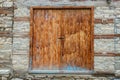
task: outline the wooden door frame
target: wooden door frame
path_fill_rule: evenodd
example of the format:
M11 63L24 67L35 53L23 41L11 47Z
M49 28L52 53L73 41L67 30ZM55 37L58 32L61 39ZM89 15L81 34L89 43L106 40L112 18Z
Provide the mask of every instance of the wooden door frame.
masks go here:
M33 41L33 30L34 32L33 28L34 24L33 23L33 19L34 15L33 11L39 9L37 10L42 10L57 9L61 9L59 10L63 9L63 10L67 9L65 10L70 9L91 9L91 36L92 34L91 41L91 49L92 57L94 57L94 6L58 6L60 7L56 6L33 6L35 7L31 7L30 10L30 43L29 58L29 68L28 69L29 73L48 73L48 70L45 71L47 72L43 72L40 70L32 70L32 63L33 49L32 51L33 47L33 43L32 45ZM53 70L49 70L49 73L93 73L92 69L91 71L83 72L79 71L75 72L66 72L62 71L64 72L56 71L54 72ZM93 59L93 64L91 65L94 71L94 61Z

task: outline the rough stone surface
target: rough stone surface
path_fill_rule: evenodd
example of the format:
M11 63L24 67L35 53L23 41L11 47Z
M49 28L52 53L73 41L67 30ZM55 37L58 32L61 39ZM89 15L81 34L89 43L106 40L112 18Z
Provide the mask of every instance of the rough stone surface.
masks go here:
M12 48L12 38L10 37L0 37L0 74L6 73L6 75L8 71L9 72L8 70L12 68L11 60ZM0 12L0 33L1 33L0 36L5 35L3 33L5 32L5 33L9 32L9 34L12 30L12 27L13 23L12 25L13 20L12 22L13 18L13 13L7 14L1 14ZM13 6L13 4L12 0L0 0L0 8L5 8L4 7L8 8ZM8 9L7 13L9 11ZM0 10L1 13L1 9ZM3 12L5 12L4 10ZM14 10L10 9L13 10L11 12Z
M116 63L118 61L119 62L120 61L120 57L115 57Z
M120 76L120 57L115 57L115 66L116 72L115 70L116 76Z
M10 59L11 59L11 54L12 54L12 38L0 37L0 61L1 63L4 63L4 60L5 62L7 61L7 62L10 62ZM0 65L3 65L3 64L0 64ZM1 68L2 66L0 66ZM4 64L4 65L6 65ZM8 60L8 61L7 60Z
M114 24L95 24L94 29L94 34L100 34L98 35L103 34L114 34Z
M12 7L13 5L13 4L12 0L1 0L1 4L2 2L1 7Z
M115 62L114 57L95 57L94 62L94 66L95 64L94 69L95 71L99 71L104 72L114 73L115 70L114 65L114 60Z
M89 76L91 77L85 76L81 76L83 75L77 76L79 78L77 78L73 76L61 76L57 77L55 76L51 77L47 76L41 77L40 75L37 77L27 77L26 79L22 78L12 78L12 80L113 80L115 78L113 77L99 77Z
M115 13L114 9L109 9L109 7L96 7L95 10L95 18L99 18L97 19L101 18L102 19L115 18L114 13L115 15Z
M16 78L14 78L12 79L10 80L22 80L24 79Z
M94 42L94 51L97 52L114 52L114 39L95 39Z
M28 66L29 62L28 59L29 61L28 56L29 55L13 55L12 58L13 69L21 72L22 70L23 72L28 70Z
M29 32L30 30L30 24L31 23L22 21L20 22L14 22L14 30L12 31L17 32Z
M118 62L119 61L115 62L115 68L116 70L120 70L120 61Z
M0 75L8 75L13 72L12 71L12 70L8 68L3 68L5 69L1 68L0 71Z
M120 70L116 70L115 73L116 76L120 76Z
M13 41L13 47L14 49L12 50L17 51L28 51L29 49L29 39L27 38L14 38Z
M27 8L21 7L14 10L15 11L14 14L15 17L25 17L23 16L27 17L25 16L30 16L30 10Z

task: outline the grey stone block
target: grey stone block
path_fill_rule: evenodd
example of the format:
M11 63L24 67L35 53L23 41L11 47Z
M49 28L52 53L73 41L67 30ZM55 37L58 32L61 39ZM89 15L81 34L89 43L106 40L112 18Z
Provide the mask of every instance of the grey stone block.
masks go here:
M120 57L118 56L119 57L115 57L116 62L117 61L120 61Z
M110 18L115 18L114 13L115 15L115 10L109 9L109 7L105 7L103 6L101 7L96 7L95 10L95 18L107 19Z
M27 17L25 16L30 16L30 10L27 8L25 7L21 7L14 10L14 16L17 17L25 17L23 16Z
M13 78L10 80L22 80L24 79L18 78Z
M114 52L114 39L94 39L94 51L97 52Z
M115 64L115 68L116 70L120 70L120 60L118 63L116 60Z
M8 44L12 44L12 38L0 37L0 45Z
M115 73L116 76L120 77L120 70L116 70Z
M13 5L13 1L7 1L3 3L2 6L3 7L12 7Z
M94 30L94 34L100 34L98 35L103 34L114 34L114 24L95 24Z
M115 62L114 57L95 57L94 60L94 71L106 72L113 73L114 73L115 69L114 68L114 63L115 65L114 60Z
M29 38L14 38L13 41L13 49L14 51L19 50L17 51L22 50L27 50L28 52L29 48Z
M8 75L14 72L13 71L13 70L8 68L0 68L0 75Z
M14 22L14 30L12 31L16 32L20 32L23 33L24 32L28 32L29 34L30 28L30 23L28 22L21 21L19 22Z
M19 72L23 71L23 72L28 70L29 63L29 59L28 55L13 55L12 58L12 62L14 70L21 71Z

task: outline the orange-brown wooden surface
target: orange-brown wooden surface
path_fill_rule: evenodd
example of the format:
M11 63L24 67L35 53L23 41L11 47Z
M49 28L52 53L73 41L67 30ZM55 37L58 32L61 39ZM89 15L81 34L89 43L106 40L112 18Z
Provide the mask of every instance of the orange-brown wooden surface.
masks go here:
M32 65L33 69L46 70L72 70L89 69L93 69L93 63L94 59L93 54L93 45L93 41L92 41L94 37L93 36L93 15L91 10L93 9L89 8L82 8L78 9L78 8L76 9L34 9L33 12L33 17L31 29L32 33L31 35L32 39L32 56Z
M62 54L62 66L66 68L66 67L70 66L76 68L76 67L87 68L91 69L91 51L90 53L91 45L91 21L90 23L91 19L90 11L89 9L87 10L66 10L62 12L62 21L61 19L62 23L61 26L63 30L62 31L63 36L64 36L63 42L62 46L63 44L62 51L63 51Z

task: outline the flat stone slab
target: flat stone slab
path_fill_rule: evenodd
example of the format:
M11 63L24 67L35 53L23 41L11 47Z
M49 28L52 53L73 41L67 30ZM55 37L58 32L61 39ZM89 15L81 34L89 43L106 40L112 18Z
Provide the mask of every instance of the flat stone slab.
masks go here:
M16 78L11 79L14 80L22 80L24 79Z
M7 68L1 68L0 71L0 75L8 75L13 72L11 69Z
M115 75L120 77L120 70L116 70Z

